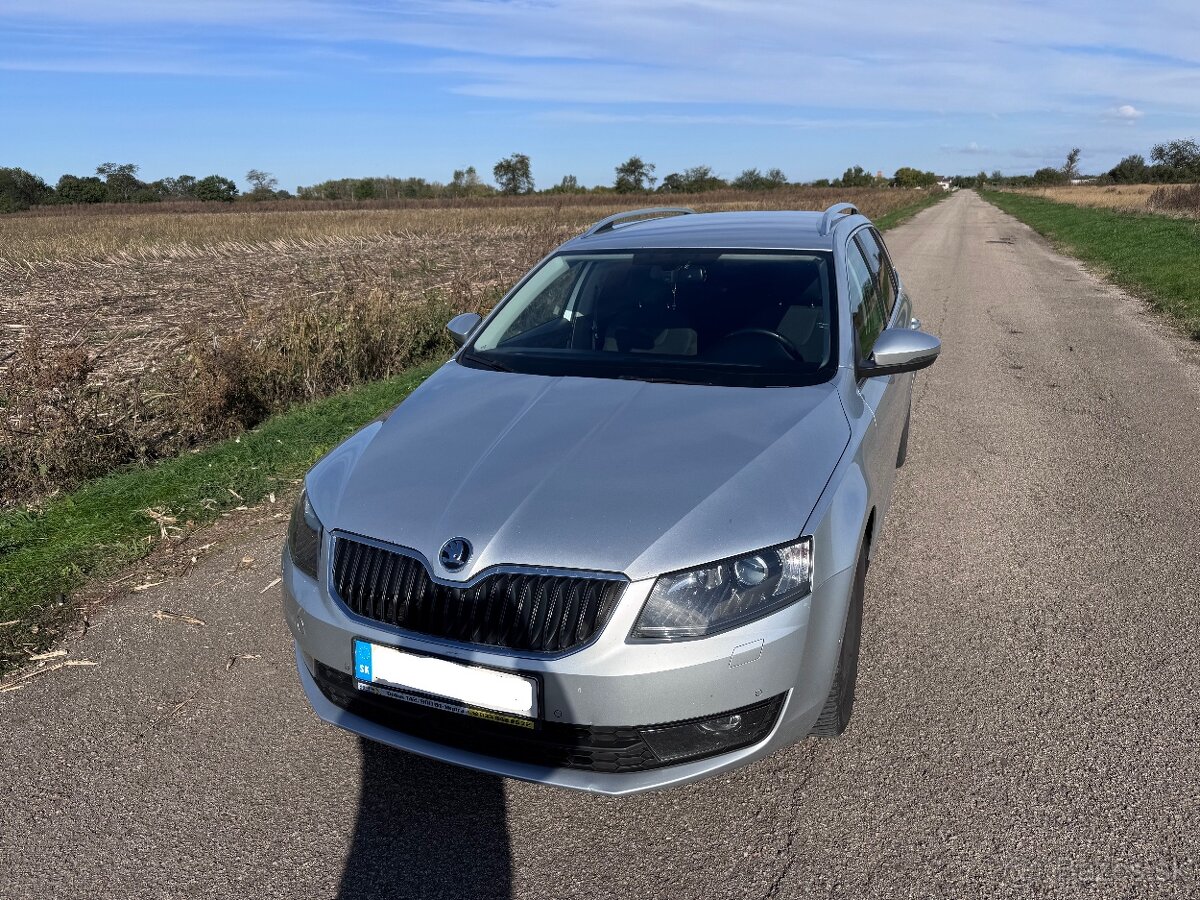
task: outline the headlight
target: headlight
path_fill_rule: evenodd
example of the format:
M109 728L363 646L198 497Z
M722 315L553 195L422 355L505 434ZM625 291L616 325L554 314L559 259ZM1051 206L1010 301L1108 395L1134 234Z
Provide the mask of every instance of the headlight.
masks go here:
M323 528L308 498L306 489L301 491L292 512L288 534L288 546L293 564L311 578L316 579L319 562Z
M733 628L782 608L811 592L813 565L812 538L807 536L794 543L767 549L705 567L660 577L656 582L631 634L632 640L671 641L695 639Z

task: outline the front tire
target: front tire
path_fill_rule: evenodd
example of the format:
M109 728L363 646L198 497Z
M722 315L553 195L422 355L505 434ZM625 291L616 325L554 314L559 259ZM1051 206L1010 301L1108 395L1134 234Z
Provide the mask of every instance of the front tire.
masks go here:
M845 731L852 715L858 667L867 563L867 549L864 545L857 565L840 649L838 663L830 690L820 715L810 732L810 736L825 737L837 737Z

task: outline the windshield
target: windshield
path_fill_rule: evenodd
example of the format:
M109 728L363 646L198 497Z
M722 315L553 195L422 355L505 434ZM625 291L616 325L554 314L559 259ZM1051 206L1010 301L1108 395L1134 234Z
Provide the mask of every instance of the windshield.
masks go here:
M827 253L803 253L673 249L611 253L561 254L549 259L506 301L459 358L464 364L533 374L568 375L747 386L803 385L828 380L836 366L831 262Z

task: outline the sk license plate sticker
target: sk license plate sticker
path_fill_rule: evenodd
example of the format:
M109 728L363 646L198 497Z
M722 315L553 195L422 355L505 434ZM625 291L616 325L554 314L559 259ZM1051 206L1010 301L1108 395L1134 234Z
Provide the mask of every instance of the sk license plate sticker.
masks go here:
M355 638L354 646L355 683L358 688L440 710L531 728L538 714L537 682L534 678L408 653Z

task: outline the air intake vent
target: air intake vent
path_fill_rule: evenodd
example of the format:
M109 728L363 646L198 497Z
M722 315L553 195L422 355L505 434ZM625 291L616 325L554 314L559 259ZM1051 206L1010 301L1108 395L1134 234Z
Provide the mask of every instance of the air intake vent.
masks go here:
M421 560L390 549L347 538L336 539L332 580L337 597L356 615L398 628L445 639L522 651L558 653L586 643L604 626L626 583L616 579L539 574L531 572L501 572L487 576L469 587L453 587L434 582Z

